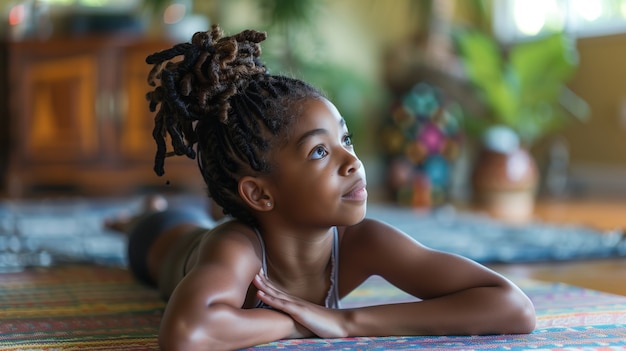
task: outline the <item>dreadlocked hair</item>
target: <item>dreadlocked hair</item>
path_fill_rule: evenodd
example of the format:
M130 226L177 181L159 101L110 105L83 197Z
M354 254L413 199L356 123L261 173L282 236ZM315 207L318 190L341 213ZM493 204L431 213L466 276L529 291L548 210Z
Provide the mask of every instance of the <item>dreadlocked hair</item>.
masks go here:
M154 170L159 176L164 175L164 158L175 155L185 155L190 158L196 158L210 197L223 208L224 213L251 224L255 224L254 216L238 194L238 182L241 176L267 174L273 170L268 151L279 143L279 138L297 115L297 103L308 98L318 98L322 96L320 92L301 80L277 75L270 75L259 58L261 51L260 43L267 38L265 33L247 29L233 36L224 36L219 26L213 25L210 32L199 32L193 35L191 43L183 43L148 56L145 61L153 66L148 78L148 83L155 88L147 94L150 110L156 113L153 134L157 147ZM169 135L173 151L167 152L166 139Z

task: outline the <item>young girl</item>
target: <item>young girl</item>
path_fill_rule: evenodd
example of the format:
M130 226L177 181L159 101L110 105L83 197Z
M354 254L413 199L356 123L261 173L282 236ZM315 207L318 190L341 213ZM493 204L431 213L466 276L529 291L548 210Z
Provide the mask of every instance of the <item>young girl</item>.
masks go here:
M212 199L232 218L209 230L203 213L158 209L140 219L133 227L129 243L131 269L140 279L157 285L168 301L160 329L159 342L163 350L216 350L237 349L286 338L415 335L527 333L533 330L536 319L531 301L511 281L465 258L427 248L388 224L365 217L367 196L364 167L354 151L349 131L339 112L321 93L301 80L270 74L259 60L264 33L248 30L226 38L216 25L210 32L195 33L191 41L147 57L148 64L155 64L148 81L156 88L148 94L151 109L156 112L154 135L157 145L155 172L163 175L165 158L174 154L196 158ZM341 310L339 301L372 275L378 275L417 298L421 301ZM170 138L174 152L166 153L165 137Z

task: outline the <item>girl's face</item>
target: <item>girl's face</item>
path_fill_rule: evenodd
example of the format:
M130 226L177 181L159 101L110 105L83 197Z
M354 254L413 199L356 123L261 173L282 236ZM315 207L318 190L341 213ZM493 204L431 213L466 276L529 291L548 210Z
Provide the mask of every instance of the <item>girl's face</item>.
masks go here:
M365 169L355 153L345 121L332 103L325 99L307 99L301 106L301 113L291 124L289 142L280 148L274 158L275 170L271 176L273 191L274 209L284 212L286 220L296 221L301 225L323 226L342 225L352 225L361 221L365 216L367 195Z

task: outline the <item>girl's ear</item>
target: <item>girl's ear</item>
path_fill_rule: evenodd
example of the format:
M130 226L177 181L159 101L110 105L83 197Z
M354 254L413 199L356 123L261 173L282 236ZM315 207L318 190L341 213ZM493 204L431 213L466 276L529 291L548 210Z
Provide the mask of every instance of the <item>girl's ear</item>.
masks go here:
M267 211L273 209L273 204L272 199L262 180L255 177L247 176L240 179L238 189L240 195L244 202L253 209L259 211Z

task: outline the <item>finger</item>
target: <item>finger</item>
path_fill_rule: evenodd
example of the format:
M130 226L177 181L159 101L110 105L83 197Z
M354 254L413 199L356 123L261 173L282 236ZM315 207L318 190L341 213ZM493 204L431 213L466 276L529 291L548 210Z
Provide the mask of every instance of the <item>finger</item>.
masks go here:
M290 316L294 321L313 333L314 334L319 336L324 335L334 336L339 334L332 332L328 332L324 329L333 328L333 321L328 319L329 315L324 313L326 309L322 307L303 300L291 301L267 294L263 291L259 289L257 296L262 302L276 310L280 311Z
M266 279L261 271L255 275L254 280L253 278L253 283L258 289L263 290L268 290L274 287L272 287L270 282Z
M266 293L262 290L257 291L257 296L261 301L277 310L279 310L294 317L299 313L301 313L300 309L301 307L298 303L275 296Z
M268 294L261 290L258 290L257 295L260 300L269 305L273 307L279 309L283 310L279 307L283 305L283 304L282 300L274 296Z
M261 273L256 275L253 282L256 287L261 290L270 295L282 298L286 298L290 296L283 291L277 287L270 281Z
M261 274L259 274L254 278L254 283L258 290L257 295L260 300L276 309L277 309L289 314L297 312L301 302L301 299L284 292L280 289L275 287L275 285Z
M256 275L255 279L256 278L264 285L268 286L272 286L272 284L269 280L264 273L265 272L261 269Z

